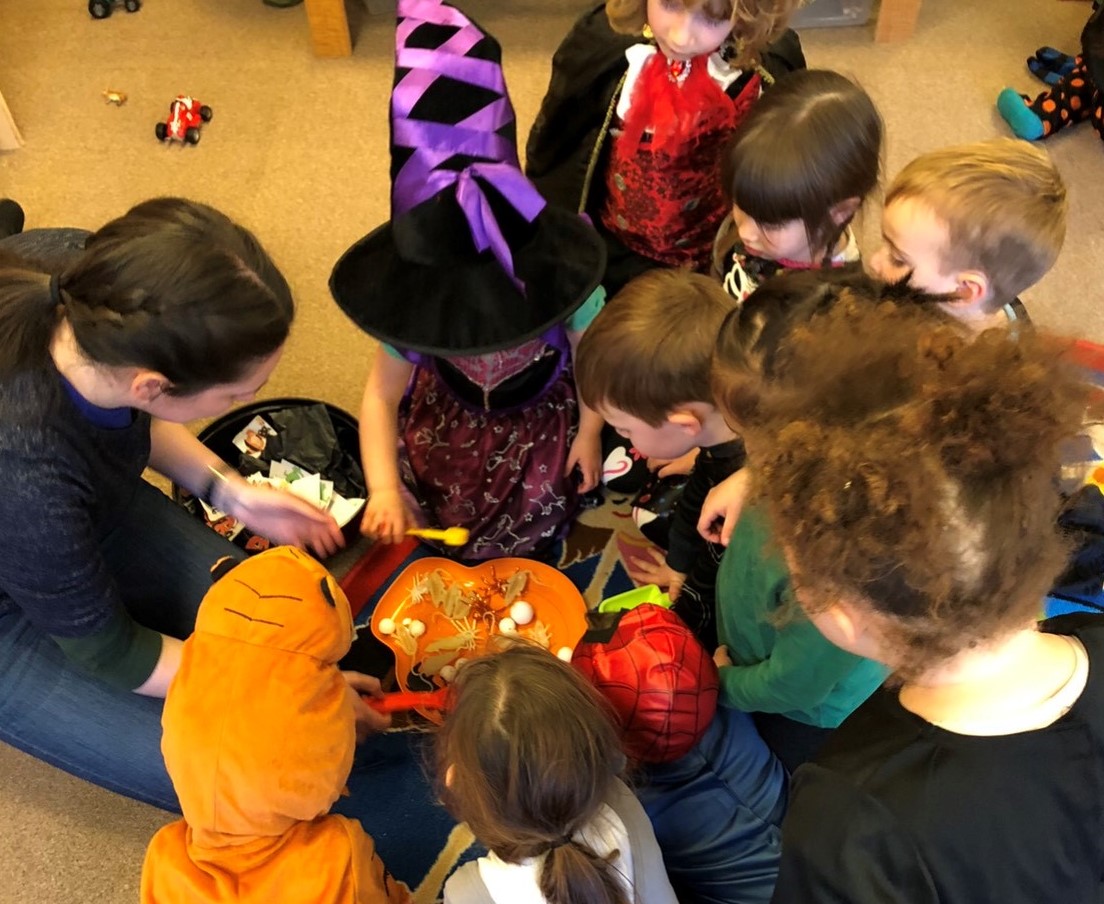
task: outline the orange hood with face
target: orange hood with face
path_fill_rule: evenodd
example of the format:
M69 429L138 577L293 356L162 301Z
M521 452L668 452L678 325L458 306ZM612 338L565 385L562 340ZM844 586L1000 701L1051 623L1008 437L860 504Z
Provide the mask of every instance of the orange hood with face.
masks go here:
M354 633L349 603L340 587L323 566L296 548L277 547L238 564L216 565L217 580L201 604L194 634L185 642L181 665L169 689L164 706L162 752L185 818L164 828L152 840L143 870L143 902L301 901L334 902L405 900L405 887L389 878L358 822L327 814L350 773L355 745L355 719L350 690L336 663L349 649Z

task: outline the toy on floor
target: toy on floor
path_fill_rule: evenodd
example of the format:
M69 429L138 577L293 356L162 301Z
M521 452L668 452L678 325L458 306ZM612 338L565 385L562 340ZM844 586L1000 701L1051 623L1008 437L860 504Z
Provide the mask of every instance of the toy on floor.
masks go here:
M88 6L88 10L91 16L95 19L104 19L112 15L114 5L123 5L128 13L137 12L141 7L141 0L89 0Z
M212 118L213 112L211 107L201 104L198 100L186 95L178 95L170 104L167 121L157 123L155 129L156 137L163 142L174 140L193 145L199 143L201 126Z
M215 566L216 581L200 605L194 634L185 642L180 666L164 704L162 753L185 817L159 830L150 844L142 871L142 904L199 904L227 901L230 887L236 902L308 901L317 904L358 904L366 901L405 904L411 899L405 885L391 878L359 822L328 812L342 792L352 767L356 735L353 693L337 665L353 639L352 617L346 595L323 566L296 548L284 545L236 564L228 557Z
M1094 10L1081 34L1082 53L1073 59L1049 47L1040 48L1028 62L1029 69L1051 87L1033 99L1007 87L998 95L997 108L1016 136L1029 140L1043 139L1069 126L1089 119L1100 137L1104 140L1104 98L1100 88L1104 81L1104 8L1094 4Z

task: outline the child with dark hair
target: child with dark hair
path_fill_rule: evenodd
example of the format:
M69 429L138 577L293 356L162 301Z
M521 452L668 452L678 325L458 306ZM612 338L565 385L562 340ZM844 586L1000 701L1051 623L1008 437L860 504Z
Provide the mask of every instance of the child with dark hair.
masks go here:
M831 70L802 70L783 77L751 112L733 135L721 160L722 185L733 208L718 232L714 248L714 269L731 295L742 302L765 279L781 270L832 267L859 260L859 250L849 224L878 182L884 129L883 121L868 94L858 84Z
M700 645L683 622L670 610L654 605L644 605L610 616L612 623L595 624L575 648L571 664L590 679L612 706L626 751L640 770L634 789L652 823L670 880L681 904L767 904L777 877L787 781L784 768L759 736L749 715L718 704L719 676L709 652Z
M839 647L884 663L895 677L841 726L813 763L797 771L784 828L783 858L775 902L973 901L1030 902L1095 900L1101 889L1098 842L1104 803L1095 777L1104 773L1104 687L1096 667L1104 652L1104 626L1096 616L1067 616L1038 626L1041 601L1069 551L1055 524L1059 445L1080 428L1089 392L1068 360L1066 345L1034 331L987 330L976 337L914 305L871 306L869 295L842 299L791 335L775 362L774 379L764 383L753 374L731 381L719 401L743 427L764 510L792 572L797 601L819 629Z
M468 825L489 855L461 867L445 884L445 904L545 904L677 904L647 814L620 778L625 764L619 738L601 697L582 675L541 647L518 643L497 654L471 661L460 670L451 690L445 720L437 736L435 757L440 797L451 814Z
M608 0L582 15L553 57L551 81L526 146L526 171L552 203L570 211L589 214L609 249L604 284L612 294L642 271L663 265L707 270L711 241L727 209L716 175L724 142L775 79L806 64L796 34L785 27L799 4L798 0Z

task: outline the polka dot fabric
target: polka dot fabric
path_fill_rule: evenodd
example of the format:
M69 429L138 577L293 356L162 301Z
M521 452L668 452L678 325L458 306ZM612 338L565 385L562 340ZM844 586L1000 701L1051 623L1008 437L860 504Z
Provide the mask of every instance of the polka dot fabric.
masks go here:
M720 681L715 663L686 626L672 611L656 605L643 605L624 613L608 641L600 642L584 637L575 649L571 663L589 678L612 705L622 729L626 752L637 761L649 763L670 762L688 753L704 733L715 715Z
M1024 101L1027 106L1041 121L1044 138L1066 127L1088 119L1099 134L1104 138L1101 111L1104 100L1093 82L1084 58L1078 55L1072 71L1051 88L1033 100L1025 96Z

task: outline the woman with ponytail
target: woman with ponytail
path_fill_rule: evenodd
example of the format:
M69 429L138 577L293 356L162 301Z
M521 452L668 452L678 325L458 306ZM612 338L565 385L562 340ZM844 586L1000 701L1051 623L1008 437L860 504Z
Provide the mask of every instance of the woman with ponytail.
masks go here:
M1104 825L1104 619L1095 615L1062 616L1039 625L1043 598L1069 551L1057 525L1059 445L1081 429L1089 392L1067 359L1065 344L1038 332L994 329L975 335L915 304L877 304L880 295L857 286L842 291L826 287L785 334L769 340L741 318L732 318L718 342L715 377L718 401L745 436L756 499L788 564L797 604L835 645L888 666L892 678L842 724L812 762L796 770L783 829L782 864L774 902L1019 902L1100 900L1103 887L1099 843Z
M542 648L519 642L501 653L469 662L459 673L452 692L448 713L437 739L435 757L442 801L454 817L468 824L477 840L489 850L488 855L460 868L445 884L445 904L677 904L651 826L641 805L619 777L625 764L618 733L599 694L580 673Z
M341 542L334 519L288 494L249 485L194 437L183 422L218 415L259 392L278 362L293 319L293 300L284 278L253 236L210 206L164 197L142 203L91 235L71 230L37 230L0 240L0 469L6 486L0 496L0 740L106 788L173 810L178 804L160 755L161 700L178 666L182 640L190 633L215 560L241 552L194 519L141 477L147 465L273 540L331 553Z

